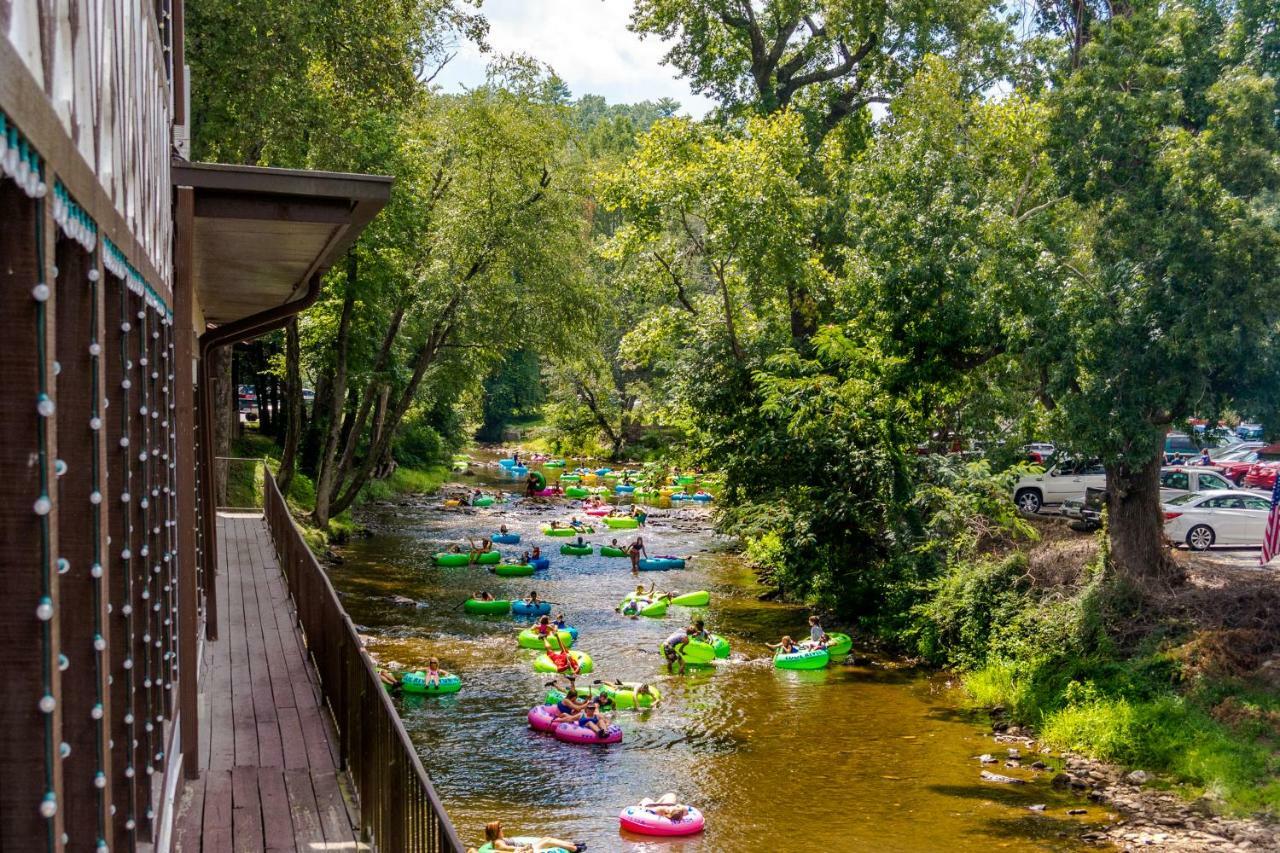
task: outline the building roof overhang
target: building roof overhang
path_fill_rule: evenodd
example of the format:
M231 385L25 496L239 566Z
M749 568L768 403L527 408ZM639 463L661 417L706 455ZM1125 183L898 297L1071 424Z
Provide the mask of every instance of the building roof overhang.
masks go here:
M391 177L189 162L175 158L172 167L172 185L192 189L194 202L191 239L192 279L206 325L227 326L296 302L300 310L314 281L338 260L390 198Z

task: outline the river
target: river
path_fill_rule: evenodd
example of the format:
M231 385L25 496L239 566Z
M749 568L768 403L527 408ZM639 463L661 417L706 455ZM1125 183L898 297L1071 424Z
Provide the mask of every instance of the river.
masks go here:
M709 670L674 678L661 669L658 643L695 613L674 607L664 620L625 620L612 610L635 583L627 560L559 555L559 542L539 534L541 524L571 515L562 502L520 502L483 509L445 509L437 496L364 508L358 519L374 533L342 547L330 576L378 660L421 664L433 655L464 680L461 693L440 697L408 696L396 699L402 718L451 817L468 843L478 843L484 822L501 819L509 834L545 834L586 842L593 851L704 853L723 851L896 851L1077 850L1083 822L1104 820L1102 809L1051 789L1047 773L995 770L1034 779L1024 786L981 783L977 754L1005 752L986 735L983 717L963 709L959 692L942 676L883 662L835 665L815 673L774 670L763 643L805 633L807 612L801 607L757 601L761 589L749 569L719 546L701 509L657 511L643 532L651 553L696 554L685 571L641 573L669 589L711 591L712 605L700 611L711 630L731 638L734 656ZM547 677L532 671L533 652L516 648L516 618L466 616L458 606L475 590L515 598L532 589L562 607L581 633L577 646L593 655L597 678L650 681L660 687L664 701L650 712L620 712L625 741L609 747L567 745L527 728L525 713L544 694ZM538 542L551 557L551 569L532 578L502 579L481 568L437 568L432 553L497 529L500 523L523 535L521 546L499 546L510 555ZM708 821L705 833L683 840L650 839L620 831L617 816L622 807L669 790L702 809ZM514 484L490 467L463 482ZM393 595L415 600L420 606L397 606ZM1067 809L1081 807L1089 814L1069 817ZM616 533L587 538L607 542Z

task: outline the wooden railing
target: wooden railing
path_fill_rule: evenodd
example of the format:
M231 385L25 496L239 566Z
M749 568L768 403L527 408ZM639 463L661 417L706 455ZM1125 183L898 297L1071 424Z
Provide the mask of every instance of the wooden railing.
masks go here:
M341 766L350 772L358 795L361 832L381 852L463 853L464 848L435 791L409 737L368 656L363 651L355 627L343 609L329 579L300 535L270 470L266 470L264 493L265 515L290 592L296 603L299 623L321 680L321 685L338 729Z

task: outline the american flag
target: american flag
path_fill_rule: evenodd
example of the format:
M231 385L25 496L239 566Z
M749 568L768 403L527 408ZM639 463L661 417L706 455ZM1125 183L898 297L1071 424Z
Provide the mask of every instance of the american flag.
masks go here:
M1260 559L1260 565L1266 565L1276 554L1280 547L1280 476L1278 476L1272 489L1271 505L1266 526Z

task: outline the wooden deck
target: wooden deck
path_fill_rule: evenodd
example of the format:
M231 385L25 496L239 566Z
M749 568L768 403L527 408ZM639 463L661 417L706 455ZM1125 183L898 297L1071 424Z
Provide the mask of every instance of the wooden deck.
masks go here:
M338 770L333 730L321 701L316 675L306 657L289 597L265 523L260 516L219 514L219 641L205 644L199 696L199 779L186 784L175 826L175 847L183 853L250 851L368 850L368 845L357 844L346 776Z

